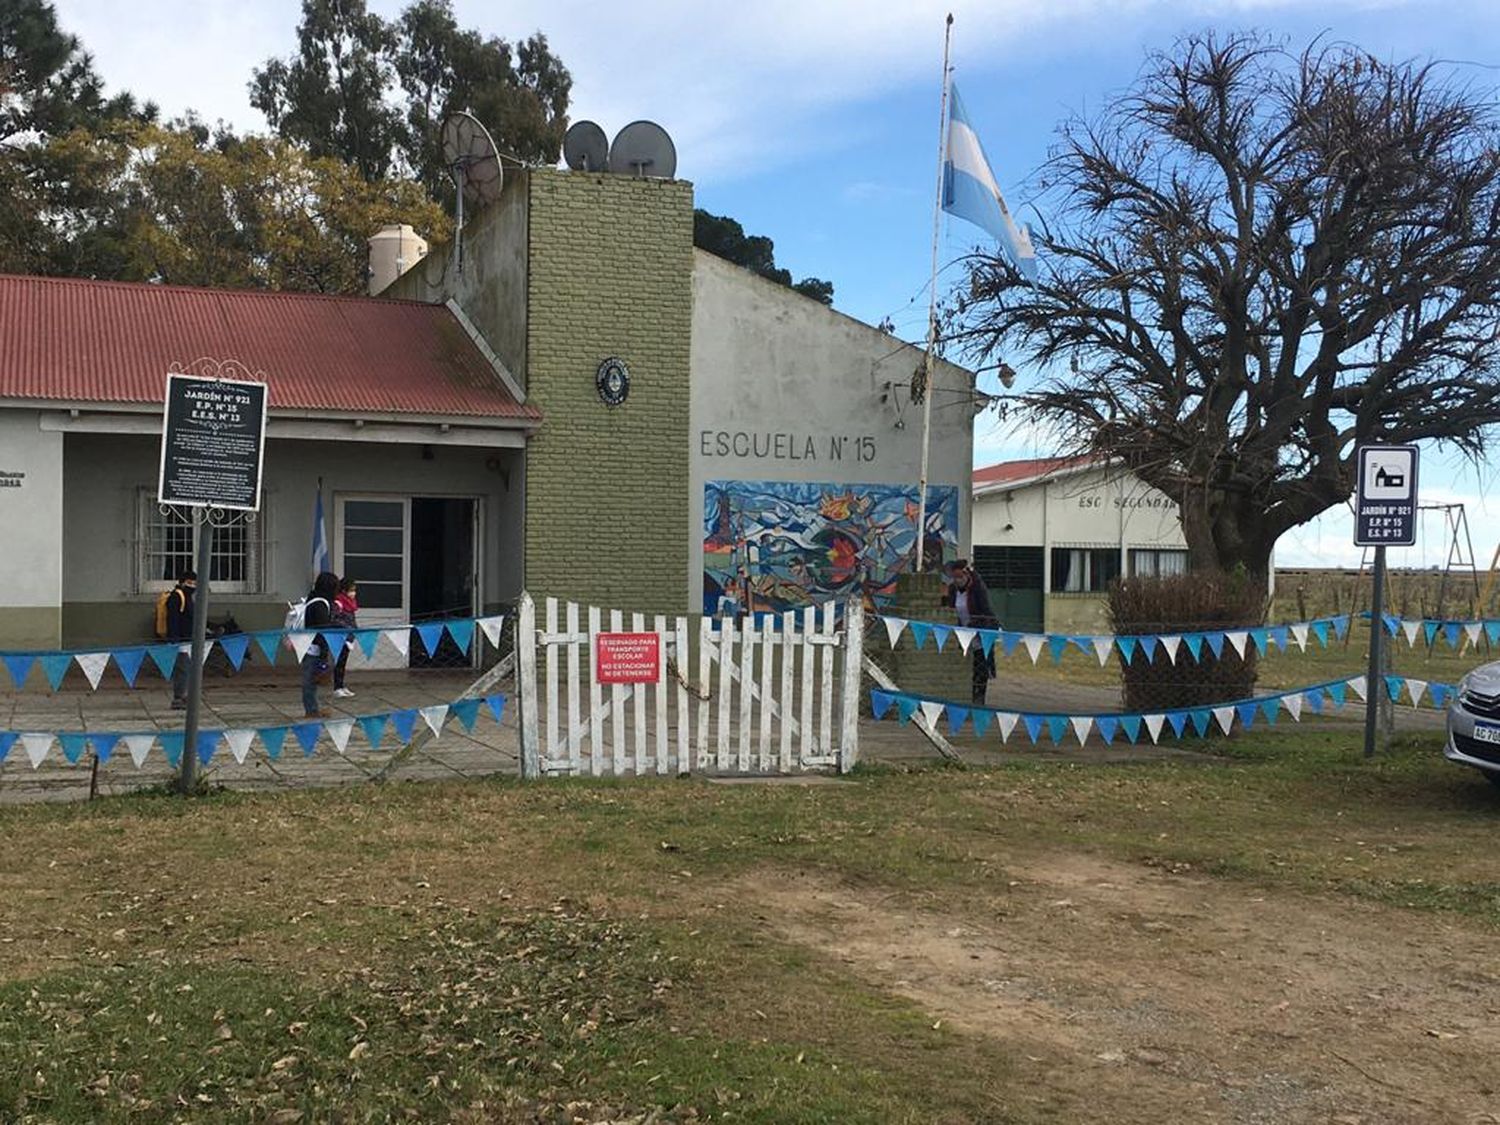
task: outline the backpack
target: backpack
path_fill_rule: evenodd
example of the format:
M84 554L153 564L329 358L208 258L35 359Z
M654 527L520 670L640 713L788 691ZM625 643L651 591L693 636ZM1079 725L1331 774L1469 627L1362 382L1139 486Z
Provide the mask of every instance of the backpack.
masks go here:
M305 597L296 602L288 603L288 609L284 618L283 633L290 633L304 630L307 608L311 601L322 601L327 606L327 600L321 597L315 598ZM290 637L284 637L284 644L291 649Z
M169 602L174 593L178 593L178 589L175 587L160 594L157 599L155 605L154 632L157 639L166 639L168 632ZM183 599L181 608L185 609L185 599Z

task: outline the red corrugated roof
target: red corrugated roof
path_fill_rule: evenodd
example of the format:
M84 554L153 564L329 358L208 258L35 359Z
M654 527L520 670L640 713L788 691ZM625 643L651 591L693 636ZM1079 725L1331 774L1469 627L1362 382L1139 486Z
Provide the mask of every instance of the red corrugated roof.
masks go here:
M414 302L280 292L201 289L146 284L0 275L0 398L109 403L161 403L167 371L201 358L238 359L270 384L271 410L322 410L379 415L428 415L540 420L537 409L518 403L448 308Z
M975 469L972 475L972 483L975 487L1008 483L1031 479L1086 465L1095 459L1088 456L1074 456L1019 460L1003 462Z

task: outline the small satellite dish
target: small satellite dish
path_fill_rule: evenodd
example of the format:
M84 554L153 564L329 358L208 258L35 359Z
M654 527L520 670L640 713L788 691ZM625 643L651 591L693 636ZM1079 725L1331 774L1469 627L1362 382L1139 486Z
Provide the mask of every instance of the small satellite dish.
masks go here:
M606 171L608 167L609 150L608 139L603 129L595 121L578 121L567 130L563 143L563 153L566 164L571 169L579 171Z
M462 243L465 199L481 206L494 201L500 196L503 183L503 168L493 139L479 120L469 113L461 111L454 114L444 123L442 134L444 159L455 181L457 210L454 241L457 269L460 274L463 266Z
M645 177L671 179L676 173L676 153L672 140L663 128L653 122L642 120L626 125L616 136L609 152L609 170L614 173Z

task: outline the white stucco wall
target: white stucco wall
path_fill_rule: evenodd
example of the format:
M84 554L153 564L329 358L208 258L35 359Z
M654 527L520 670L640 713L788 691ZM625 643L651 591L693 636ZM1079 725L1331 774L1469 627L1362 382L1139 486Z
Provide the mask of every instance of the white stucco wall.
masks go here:
M693 604L701 604L703 587L704 489L708 481L795 481L844 485L909 486L914 499L920 472L922 409L909 401L909 385L923 353L892 336L700 250L694 257L691 419L690 568ZM973 418L970 373L940 360L935 369L929 484L956 488L959 550L968 547Z
M0 525L4 534L4 550L0 552L0 643L5 647L51 647L57 643L63 582L63 444L61 435L40 430L38 412L22 410L0 410Z
M1152 547L1185 548L1176 505L1163 494L1130 474L1115 470L1091 469L1039 480L976 496L973 503L973 543L985 545L1008 546Z

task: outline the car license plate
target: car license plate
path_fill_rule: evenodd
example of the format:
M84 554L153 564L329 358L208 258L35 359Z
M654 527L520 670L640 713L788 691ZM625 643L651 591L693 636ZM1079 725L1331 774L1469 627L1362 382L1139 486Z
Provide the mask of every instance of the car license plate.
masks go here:
M1494 744L1500 744L1500 725L1483 722L1476 722L1474 732L1474 738L1478 741Z

